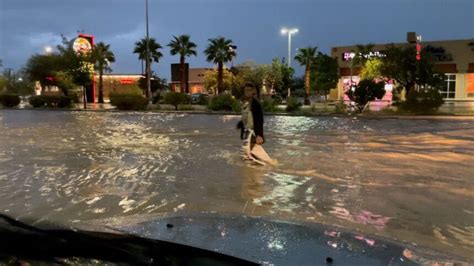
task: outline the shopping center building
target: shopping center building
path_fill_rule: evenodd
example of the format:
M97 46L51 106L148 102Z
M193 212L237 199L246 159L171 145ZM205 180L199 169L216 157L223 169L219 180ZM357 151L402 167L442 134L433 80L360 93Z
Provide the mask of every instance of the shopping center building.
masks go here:
M453 104L470 106L474 107L474 39L468 39L464 40L428 41L421 42L422 47L430 52L433 56L434 69L439 72L444 74L444 78L445 82L441 92L444 97L447 105ZM353 66L351 61L355 51L357 51L357 45L332 47L331 56L338 60L340 78L336 89L331 90L330 99L334 100L347 99L345 92L350 86L351 81L356 84L360 79L359 75L361 68L357 66ZM368 56L374 57L383 56L383 52L386 48L388 44L375 44L371 52ZM386 89L387 93L383 100L387 103L391 103L393 84L387 84ZM395 43L394 46L405 46L409 43Z

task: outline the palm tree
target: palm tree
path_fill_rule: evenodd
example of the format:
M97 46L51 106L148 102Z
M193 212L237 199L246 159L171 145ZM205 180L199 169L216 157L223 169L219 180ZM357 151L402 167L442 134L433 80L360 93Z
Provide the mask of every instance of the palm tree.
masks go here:
M220 36L213 39L209 39L210 43L207 48L204 52L206 54L208 62L212 62L218 65L218 84L217 86L219 94L223 91L223 64L232 60L232 58L236 56L236 53L231 40Z
M316 55L317 47L307 47L298 50L298 54L296 55L294 59L298 62L299 62L301 66L305 66L305 98L304 102L306 106L310 104L309 98L311 74L311 67L314 63L316 58Z
M153 61L157 63L158 63L160 59L163 55L163 54L158 50L163 48L162 47L159 43L158 44L154 38L149 38L150 60L150 67L151 69L151 64ZM139 41L135 43L135 47L133 53L138 54L138 59L141 60L142 64L142 75L143 73L143 68L144 62L146 59L147 44L147 40L148 39L144 38Z
M99 42L94 47L92 55L94 59L95 63L95 68L99 73L99 93L98 102L100 103L104 103L103 94L103 74L105 70L109 70L111 71L110 65L108 64L115 62L115 57L113 52L108 49L110 49L110 45Z
M190 35L182 35L177 37L173 36L174 39L167 45L171 48L170 55L175 55L180 54L180 73L181 87L184 92L189 93L188 83L186 85L185 68L185 58L193 55L197 57L197 53L195 49L197 46L195 43L190 41Z

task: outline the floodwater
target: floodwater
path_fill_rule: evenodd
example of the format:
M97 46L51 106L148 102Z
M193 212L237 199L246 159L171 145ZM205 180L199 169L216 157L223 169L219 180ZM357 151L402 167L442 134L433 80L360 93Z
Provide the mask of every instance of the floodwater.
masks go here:
M336 225L474 259L474 119L463 118L451 119L380 119L333 117L320 117L316 118L275 116L266 117L266 150L280 163L275 167L253 166L241 160L239 133L235 128L238 116L145 113L2 110L0 114L0 212L19 218L70 224L101 219L169 213L195 213L206 212L271 217L281 220L302 221Z

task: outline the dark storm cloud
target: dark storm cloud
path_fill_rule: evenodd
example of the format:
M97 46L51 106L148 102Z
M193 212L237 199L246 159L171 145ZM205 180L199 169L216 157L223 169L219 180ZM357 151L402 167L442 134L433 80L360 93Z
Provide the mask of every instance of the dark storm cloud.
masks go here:
M175 0L150 0L150 32L164 47L173 35L189 33L198 45L198 57L189 60L192 66L208 66L202 53L207 43L207 39L221 35L232 39L238 46L238 56L235 63L251 60L261 63L268 63L274 57L284 57L287 52L286 39L278 33L282 26L298 26L301 32L294 37L294 48L312 45L327 53L331 47L337 45L348 45L356 43L383 43L404 41L406 31L416 31L423 34L424 40L455 39L473 38L474 34L474 0L353 0ZM115 72L126 73L140 73L140 64L132 52L134 43L145 35L144 12L144 0L85 0L81 1L61 0L0 0L0 57L3 61L4 67L20 68L31 54L40 53L46 45L53 45L59 44L61 33L72 39L79 29L94 34L98 41L109 43L116 55L117 61L113 67ZM165 48L165 56L155 70L165 76L169 76L169 64L179 59L169 55L169 51Z

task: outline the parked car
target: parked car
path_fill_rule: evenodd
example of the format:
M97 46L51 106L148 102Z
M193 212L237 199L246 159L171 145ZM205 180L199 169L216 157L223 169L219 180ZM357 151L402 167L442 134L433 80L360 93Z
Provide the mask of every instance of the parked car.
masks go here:
M196 94L191 94L191 103L194 104L202 104L204 102L208 102L209 98L209 95L201 93L194 93Z

